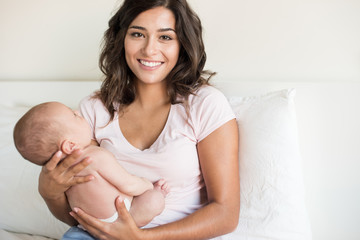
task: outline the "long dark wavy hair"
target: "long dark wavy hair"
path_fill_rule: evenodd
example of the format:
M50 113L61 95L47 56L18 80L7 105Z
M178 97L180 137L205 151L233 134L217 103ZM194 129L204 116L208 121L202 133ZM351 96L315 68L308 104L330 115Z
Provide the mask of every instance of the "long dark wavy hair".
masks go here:
M186 100L189 95L193 93L203 85L209 84L209 80L214 73L203 70L206 60L206 55L203 42L201 21L185 0L125 0L120 8L109 21L109 27L104 35L102 50L99 61L99 66L105 77L98 95L109 112L112 120L116 110L120 110L134 101L136 95L136 91L134 81L134 75L128 66L125 57L125 52L124 43L126 34L131 23L139 14L147 10L159 7L164 7L172 11L175 17L176 24L175 29L180 45L180 51L178 60L175 66L167 77L167 90L170 97L171 104L179 103L179 96Z

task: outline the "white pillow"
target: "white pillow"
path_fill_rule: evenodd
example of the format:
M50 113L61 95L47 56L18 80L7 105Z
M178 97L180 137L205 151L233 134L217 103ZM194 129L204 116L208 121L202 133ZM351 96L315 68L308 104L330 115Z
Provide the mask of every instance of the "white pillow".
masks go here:
M249 240L311 240L310 226L305 205L302 171L302 160L299 152L297 132L297 125L294 106L295 89L290 89L269 93L262 96L241 98L237 97L228 99L236 115L239 127L240 139L239 149L240 157L240 199L240 217L238 226L235 232L224 236L224 239Z
M45 203L39 194L37 189L38 183L38 178L41 168L36 165L24 160L14 147L12 134L14 125L17 121L29 108L23 107L10 107L0 106L0 173L0 228L10 231L45 236L59 239L62 235L69 227L52 216Z

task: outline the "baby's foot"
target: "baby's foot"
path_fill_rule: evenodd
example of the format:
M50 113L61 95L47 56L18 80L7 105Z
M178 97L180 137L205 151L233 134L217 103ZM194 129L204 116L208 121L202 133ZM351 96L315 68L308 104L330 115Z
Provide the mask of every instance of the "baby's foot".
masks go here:
M154 184L154 190L156 190L162 193L164 197L169 193L170 189L170 188L167 183L164 179L161 179L155 183Z

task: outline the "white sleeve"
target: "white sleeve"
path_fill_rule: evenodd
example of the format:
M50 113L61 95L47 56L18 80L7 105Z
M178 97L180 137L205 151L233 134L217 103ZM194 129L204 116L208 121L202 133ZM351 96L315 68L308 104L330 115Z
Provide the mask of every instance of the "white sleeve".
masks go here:
M90 96L88 96L86 97L80 101L79 108L80 114L86 119L90 126L92 131L92 138L95 139L95 134L96 118L94 104L93 98Z
M210 86L205 86L198 90L197 94L189 96L190 114L191 122L192 122L197 142L199 142L202 140L215 130L220 127L227 122L236 117L228 101L222 92L215 88Z

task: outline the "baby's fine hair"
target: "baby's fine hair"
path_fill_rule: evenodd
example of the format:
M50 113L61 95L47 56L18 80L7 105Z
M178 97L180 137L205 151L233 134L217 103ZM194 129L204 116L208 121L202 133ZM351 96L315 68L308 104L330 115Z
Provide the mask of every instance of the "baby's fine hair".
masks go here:
M19 119L14 128L13 135L15 146L18 151L22 156L24 158L38 165L44 165L58 149L59 138L61 137L60 132L61 128L56 120L47 113L50 103L48 102L34 106Z

